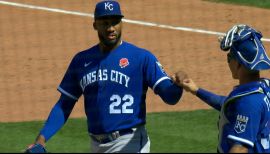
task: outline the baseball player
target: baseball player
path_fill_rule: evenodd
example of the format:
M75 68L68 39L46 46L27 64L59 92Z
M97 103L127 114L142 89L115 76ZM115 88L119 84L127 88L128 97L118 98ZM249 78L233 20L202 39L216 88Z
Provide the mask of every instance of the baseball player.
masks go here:
M177 103L181 97L182 93L182 88L173 83L171 79L166 74L157 58L149 51L138 47L121 39L122 25L122 20L123 16L118 2L105 0L96 4L95 10L93 27L97 32L100 42L96 45L75 55L68 68L58 89L61 94L60 98L51 111L46 122L34 144L27 149L27 152L42 152L46 151L45 144L66 122L75 104L82 94L84 97L84 103L89 135L91 139L91 148L92 152L103 153L126 152L150 152L150 141L145 128L146 120L146 104L145 100L148 86L168 104L173 105Z
M235 152L238 153L270 153L270 147L269 141L270 137L270 85L269 87L270 79L260 78L260 70L270 69L270 61L267 55L264 47L260 39L262 38L262 34L254 29L246 25L234 25L227 33L225 37L221 38L221 48L224 52L230 50L227 56L229 66L233 78L239 80L239 85L234 87L231 93L227 96L221 96L217 95L198 87L192 79L188 78L181 80L178 79L179 76L177 72L173 78L174 80L187 91L195 95L214 108L220 111L219 128L219 139L218 152L223 153Z

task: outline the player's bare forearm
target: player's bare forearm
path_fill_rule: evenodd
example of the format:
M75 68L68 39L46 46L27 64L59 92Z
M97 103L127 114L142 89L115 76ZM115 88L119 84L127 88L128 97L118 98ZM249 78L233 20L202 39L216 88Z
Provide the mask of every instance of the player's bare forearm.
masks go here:
M188 76L185 72L181 71L176 72L172 77L171 77L174 83L176 84L184 89L186 90L184 91L190 92L195 95L196 95L198 89L199 89L195 82L190 78Z
M185 89L185 91L189 92L198 97L203 101L205 102L212 107L220 111L221 107L224 102L226 98L225 96L220 96L213 93L207 91L203 89L198 87L196 83L190 78L182 71L178 71L180 72L175 73L172 77L173 82L184 89Z
M40 134L39 134L36 139L35 143L38 144L40 144L45 147L45 143L46 141L44 136Z
M230 149L229 153L248 153L248 148L244 147L246 146L240 145L236 145L236 144Z
M189 78L185 78L187 79L183 79L182 83L181 81L181 86L188 92L190 92L194 95L196 95L199 88L193 80Z
M39 134L36 139L34 143L29 145L28 146L25 150L24 153L47 153L47 151L45 147L45 143L46 141L44 136Z

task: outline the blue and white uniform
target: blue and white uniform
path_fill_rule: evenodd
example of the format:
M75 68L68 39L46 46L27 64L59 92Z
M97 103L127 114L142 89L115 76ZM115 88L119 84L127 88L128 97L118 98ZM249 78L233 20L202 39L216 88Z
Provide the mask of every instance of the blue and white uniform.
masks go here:
M253 82L235 87L235 89L230 93L228 97L220 96L211 93L202 89L198 89L197 96L215 108L220 110L219 129L219 139L218 152L228 153L234 144L240 144L244 145L248 147L249 153L270 153L270 146L269 142L270 136L270 106L269 99L270 93L269 80L265 79L257 82Z
M58 89L62 93L76 100L83 94L85 101L85 109L88 120L88 124L89 132L95 134L101 134L132 127L141 124L145 124L145 115L146 111L145 102L146 93L148 86L152 88L155 91L158 84L165 80L170 80L170 78L165 74L156 58L149 52L145 50L125 42L123 42L119 47L109 53L103 54L97 45L90 49L77 54L72 61Z
M88 129L89 134L94 138L93 142L98 141L95 138L106 138L106 133L112 138L111 134L119 131L123 134L129 134L137 128L143 132L137 132L139 140L137 142L143 139L147 145L149 141L147 134L143 128L142 128L146 122L146 94L149 87L165 101L169 104L174 104L178 102L182 94L182 89L174 84L164 71L161 65L155 56L147 50L140 48L126 42L122 42L117 48L107 53L101 52L99 46L97 45L87 50L78 53L72 60L58 89L62 94L62 96L52 111L46 124L41 133L47 140L59 129L60 129L67 119L76 101L84 94L84 100L85 112L87 117ZM104 151L95 151L98 152L113 152L105 148ZM101 144L98 144L91 148L101 149L96 147ZM106 143L111 141L111 139L106 139ZM122 150L118 148L115 152ZM139 149L137 152L141 152ZM139 135L144 134L144 136Z
M149 87L157 94L168 104L173 105L177 103L182 95L182 89L173 83L167 75L158 60L153 54L146 50L120 40L121 28L113 32L112 26L116 26L116 22L124 17L121 12L120 5L117 1L109 0L102 0L96 4L94 16L95 21L93 25L98 32L100 43L90 48L75 55L70 64L58 89L62 95L53 108L45 124L40 133L47 141L64 125L72 111L75 104L82 94L84 97L84 104L88 127L88 131L91 138L91 151L97 153L105 153L126 152L124 153L150 152L150 141L144 126L146 122L146 94ZM103 52L99 49L104 45L110 48L116 48L107 52ZM105 19L104 23L100 24L95 23L98 20L102 20ZM106 33L107 40L102 37L100 33ZM111 23L106 20L111 18L114 22ZM121 44L118 46L119 40Z

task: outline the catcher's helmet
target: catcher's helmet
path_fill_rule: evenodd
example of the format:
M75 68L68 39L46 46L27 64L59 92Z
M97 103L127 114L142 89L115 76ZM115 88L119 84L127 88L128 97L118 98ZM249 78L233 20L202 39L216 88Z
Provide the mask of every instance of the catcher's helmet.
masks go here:
M239 62L246 67L251 70L257 70L257 71L261 70L270 69L270 61L267 55L264 47L262 41L261 43L262 34L254 29L246 25L236 25L231 28L226 34L224 38L223 38L221 42L220 47L223 51L228 51L229 49L231 53L237 60Z

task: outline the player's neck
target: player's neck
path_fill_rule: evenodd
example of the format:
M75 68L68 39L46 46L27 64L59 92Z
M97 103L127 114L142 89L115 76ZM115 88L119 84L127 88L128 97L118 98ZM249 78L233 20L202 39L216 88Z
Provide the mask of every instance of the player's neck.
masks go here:
M107 53L115 49L120 45L122 44L122 40L120 40L113 46L107 46L101 42L99 44L100 51L104 53Z
M258 74L254 75L244 76L240 77L239 82L240 85L246 84L252 82L259 81L260 79L260 74Z

